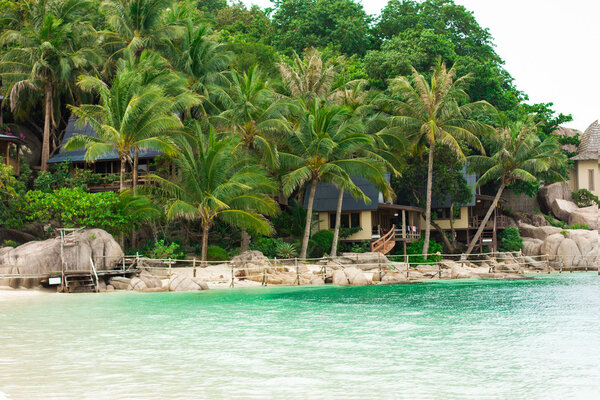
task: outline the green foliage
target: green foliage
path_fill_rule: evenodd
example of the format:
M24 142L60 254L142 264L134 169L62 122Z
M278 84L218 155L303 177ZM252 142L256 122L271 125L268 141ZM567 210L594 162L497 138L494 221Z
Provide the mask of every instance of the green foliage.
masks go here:
M11 247L15 248L19 245L13 240L5 240L0 247Z
M332 245L334 233L332 230L321 230L312 235L309 242L310 253L311 257L317 258L329 253Z
M288 206L277 216L272 220L277 233L281 236L287 236L300 237L304 230L307 211L296 199L291 199Z
M352 253L366 253L371 251L370 247L370 243L367 241L363 241L359 243L352 243L352 244L349 250Z
M513 227L509 227L500 232L498 236L499 244L499 250L506 252L516 252L520 251L523 247L523 241L520 235L518 228Z
M209 246L207 250L207 259L210 261L224 261L228 259L228 255L226 250L221 247L217 246Z
M256 250L262 252L266 257L271 258L278 257L277 251L278 247L284 243L282 238L273 238L261 236L252 239L250 246L251 250Z
M600 201L598 197L593 194L593 193L586 189L580 189L580 190L573 192L572 195L574 201L578 207L588 207L594 205L600 205Z
M357 233L362 231L362 227L358 226L354 227L348 228L341 227L339 232L339 236L341 239L345 239Z
M78 188L87 192L89 186L108 184L115 182L119 180L119 174L107 174L109 175L95 174L90 169L71 168L70 163L66 162L55 165L51 165L48 171L43 171L39 172L33 183L33 189L48 193L61 188Z
M433 240L430 240L428 250L427 252L429 255L426 261L424 257L423 258L422 252L424 244L424 239L413 242L407 245L407 255L410 255L409 259L409 263L413 266L421 264L433 264L441 260L441 256L435 255L439 252L440 254L443 250L442 245Z
M28 221L32 221L43 224L55 221L65 227L82 227L103 229L114 235L130 231L141 223L136 214L126 207L124 200L115 192L88 193L78 188L74 189L64 188L47 193L40 191L30 191L26 193L25 198L27 205L25 214Z
M8 228L19 229L25 221L25 211L27 204L24 197L25 185L14 177L13 168L2 163L2 159L0 157L0 217L4 226Z
M589 230L589 225L576 223L572 225L568 225L568 224L562 221L560 221L551 216L545 214L543 215L546 220L551 226L560 228L565 229L574 229L572 230L578 229Z
M148 255L150 258L157 259L164 259L181 260L185 258L185 254L179 244L175 242L172 242L167 245L165 240L160 240L155 243L153 248Z
M276 253L278 258L285 259L290 259L298 256L298 250L296 244L292 243L278 242L276 245Z

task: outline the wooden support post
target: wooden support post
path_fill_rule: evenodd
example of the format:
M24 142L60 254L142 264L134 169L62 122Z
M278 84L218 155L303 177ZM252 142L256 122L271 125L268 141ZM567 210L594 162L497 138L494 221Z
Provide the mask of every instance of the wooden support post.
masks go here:
M233 265L230 264L231 268L231 281L230 288L233 288L234 286L234 269Z
M168 272L169 278L172 274L172 261L170 257L168 260Z
M381 257L381 253L378 253L378 259L379 277L379 282L382 282L382 270Z
M407 248L407 242L405 241L403 241L403 247L404 261L407 265L409 261L409 259L408 261Z
M193 277L196 277L196 259L194 256L193 261Z
M297 285L300 285L299 270L298 263L298 259L296 256L295 261L295 265L297 277Z
M406 210L402 210L402 239L406 240Z
M123 256L122 261L122 269L124 272L126 268L125 267L125 256Z

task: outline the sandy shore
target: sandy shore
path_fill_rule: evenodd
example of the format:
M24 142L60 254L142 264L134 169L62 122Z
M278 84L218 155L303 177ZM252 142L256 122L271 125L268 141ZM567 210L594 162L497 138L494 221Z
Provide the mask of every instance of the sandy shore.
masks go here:
M56 290L48 289L13 289L9 287L0 286L0 303L11 300L41 296L55 294L57 293Z

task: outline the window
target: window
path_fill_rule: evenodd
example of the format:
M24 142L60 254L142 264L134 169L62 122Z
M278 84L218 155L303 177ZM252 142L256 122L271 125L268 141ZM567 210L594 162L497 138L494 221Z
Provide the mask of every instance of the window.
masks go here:
M341 216L341 224L340 224L342 228L359 227L360 225L360 213L342 213ZM330 229L335 229L336 215L335 213L330 213Z
M448 208L441 208L433 209L432 211L435 215L434 214L434 219L439 220L450 220L450 218L451 212L449 206ZM454 219L456 219L460 218L460 214L461 210L460 207L455 206L454 209Z
M588 169L588 186L590 191L594 191L595 190L594 185L594 170L592 169Z

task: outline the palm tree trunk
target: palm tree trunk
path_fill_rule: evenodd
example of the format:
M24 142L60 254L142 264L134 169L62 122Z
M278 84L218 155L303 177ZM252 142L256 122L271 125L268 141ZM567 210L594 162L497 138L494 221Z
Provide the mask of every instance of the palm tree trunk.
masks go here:
M202 242L201 260L203 264L205 264L207 260L208 239L209 235L209 227L210 227L208 223L203 223L202 226L203 231Z
M309 243L312 220L313 205L316 189L317 183L316 179L312 181L311 186L308 202L307 212L306 219L304 235L301 252L300 254L300 258L303 259L307 258L308 243Z
M337 256L337 249L338 245L339 235L341 224L341 215L343 199L344 190L340 187L339 192L336 213L336 218L335 223L334 234L330 254L333 258Z
M134 195L137 195L138 174L139 154L137 146L136 148L135 146L134 151L133 169L132 174L132 190Z
M475 246L492 214L496 208L505 186L503 182L500 187L492 204L488 210L475 235L472 240L465 254L466 256L470 255L470 254Z
M244 252L249 250L249 248L251 237L250 235L247 231L243 230L241 234L241 251Z
M44 125L42 146L41 161L41 170L46 172L47 168L47 162L49 158L50 150L50 130L51 124L52 102L52 87L50 82L46 82L45 89L45 94Z
M126 163L126 159L123 157L121 157L120 162L120 186L119 190L122 191L126 190L125 185Z
M422 253L426 261L427 255L429 247L431 224L432 185L433 175L433 165L434 147L435 146L431 145L429 150L428 169L428 176L426 194L426 208L425 235Z

